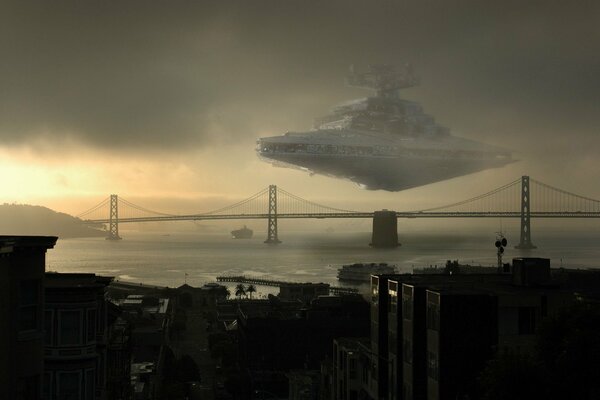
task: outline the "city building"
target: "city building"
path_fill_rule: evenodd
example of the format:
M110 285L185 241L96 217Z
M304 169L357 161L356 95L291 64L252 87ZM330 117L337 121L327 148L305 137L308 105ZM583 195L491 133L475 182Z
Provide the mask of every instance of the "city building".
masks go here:
M367 338L336 338L333 342L332 377L332 393L331 398L335 400L357 400L362 387L360 357L362 353L360 350L360 342L367 343L369 342Z
M109 303L109 327L107 349L107 357L106 398L110 400L123 400L131 398L132 387L131 382L132 339L131 338L131 324L120 316L121 310L115 313L116 305Z
M497 298L485 291L453 288L428 289L426 294L427 356L427 395L430 400L458 398L477 398L477 376L484 369L486 361L492 358L494 351L493 347L497 342Z
M403 283L399 288L402 302L397 305L402 309L400 328L402 333L401 359L397 360L397 353L393 354L394 364L402 363L401 376L394 375L390 386L392 393L390 399L411 399L426 400L427 370L426 358L427 354L426 325L426 297L427 285L422 283ZM400 346L399 341L393 348Z
M161 393L168 339L173 313L173 306L170 299L150 294L131 294L119 302L123 312L122 317L131 324L131 376L133 387L133 394L135 399L154 399Z
M388 368L388 392L385 397L391 399L424 399L453 398L466 395L474 396L476 389L472 384L485 363L498 352L525 354L534 351L535 335L541 321L571 303L582 292L589 300L594 293L593 284L587 284L582 276L586 274L591 282L597 282L600 275L589 271L580 273L551 271L549 259L527 258L513 259L512 267L496 273L468 273L440 274L389 275L372 277L372 302L371 325L372 360ZM379 394L366 390L369 398L376 399ZM382 340L387 340L387 357L383 351ZM376 373L376 380L381 383L381 373ZM387 324L387 337L382 333ZM382 283L387 280L387 287Z
M369 384L367 389L370 397L374 399L385 398L388 394L389 364L388 353L388 310L389 304L388 279L395 275L371 275L371 311L370 315L371 325L370 333L372 354L374 369L372 376L375 384Z
M54 247L57 237L32 236L0 236L0 327L0 394L0 398L19 400L40 400L44 367L44 291L43 293L46 251Z
M182 285L176 289L177 291L179 304L185 307L216 307L217 302L225 300L229 295L227 287L216 283L207 283L200 287L193 287L187 284Z
M325 296L329 294L330 285L325 283L301 283L288 282L280 284L280 288L279 297L284 300L299 300L306 304L307 304L314 299L320 296Z
M45 326L44 375L43 395L45 399L64 399L69 398L89 400L106 398L108 338L110 330L108 310L109 303L104 297L106 288L113 277L104 277L93 274L67 273L46 273L44 285L45 295L45 307L44 322ZM121 375L120 379L129 378Z
M455 285L462 284L468 287L483 285L487 282L495 282L506 281L510 279L508 275L486 273L478 274L473 273L453 275L424 273L411 275L405 274L388 277L389 308L388 313L388 368L389 372L388 399L418 399L425 398L426 370L425 361L426 357L425 344L426 333L425 322L425 306L426 290L434 285Z
M288 400L314 400L319 398L320 371L316 370L291 370L286 374L289 381L289 389Z

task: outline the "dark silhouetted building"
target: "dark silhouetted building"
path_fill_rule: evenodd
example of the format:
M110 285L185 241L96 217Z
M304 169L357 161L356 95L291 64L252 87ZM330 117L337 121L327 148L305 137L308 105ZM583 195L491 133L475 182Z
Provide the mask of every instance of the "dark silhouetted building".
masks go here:
M370 346L368 338L339 338L334 340L333 345L332 374L331 395L331 399L338 400L355 400L359 399L363 384L362 379L362 362L361 357L364 357L364 353L361 349L361 345L367 348Z
M371 363L387 361L389 388L386 399L443 399L463 396L477 397L477 387L473 384L486 362L498 352L520 354L532 353L535 345L535 334L541 321L574 301L585 286L591 291L593 284L585 285L583 275L587 275L590 281L597 281L592 271L576 273L550 270L549 260L534 258L513 259L513 268L495 274L485 273L428 274L372 276L372 323L371 341L374 342ZM388 329L387 341L388 357L383 354L383 327L387 324ZM371 399L383 396L365 390ZM381 283L387 280L387 288Z
M319 297L306 306L300 301L286 301L273 296L268 300L247 300L239 302L237 320L229 324L230 332L235 332L239 344L241 365L248 371L253 388L257 390L266 390L282 396L288 396L289 387L282 388L269 380L273 373L286 372L294 370L318 370L323 360L330 354L333 339L342 336L367 336L369 328L369 304L360 295L328 296Z
M109 400L125 400L131 398L132 389L131 378L132 345L131 332L131 323L120 317L121 309L116 306L112 303L108 303L108 309L109 327L107 347L107 373L106 398Z
M119 303L123 311L122 317L131 324L131 355L132 359L131 372L134 395L135 399L153 399L161 393L169 334L173 313L173 305L169 298L165 298L158 295L143 294L131 294Z
M427 372L428 377L427 386L428 400L463 398L473 398L477 388L477 377L484 367L487 360L491 359L494 354L493 346L497 343L497 298L483 291L451 288L427 290Z
M44 363L44 300L43 287L45 267L45 255L47 250L53 248L56 242L57 237L27 236L0 236L0 398L19 400L40 400Z
M44 399L65 399L69 398L89 400L98 398L102 399L106 398L107 377L107 343L109 331L108 318L108 302L105 298L105 290L113 278L81 273L46 273L45 278L45 344Z
M218 301L222 301L226 299L228 295L228 291L227 287L216 283L208 283L200 287L193 287L187 284L182 285L176 289L177 291L179 304L185 307L215 307Z
M330 285L325 283L299 283L289 282L287 283L281 283L280 288L279 297L284 300L299 300L307 304L314 299L320 296L328 296Z
M320 372L316 370L292 370L287 373L287 375L289 382L289 389L288 400L313 400L318 399L319 396Z

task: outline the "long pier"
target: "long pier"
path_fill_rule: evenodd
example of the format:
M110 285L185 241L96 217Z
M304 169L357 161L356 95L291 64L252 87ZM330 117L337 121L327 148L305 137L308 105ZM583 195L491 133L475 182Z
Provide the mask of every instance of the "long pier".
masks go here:
M235 276L217 276L216 281L221 282L240 283L275 287L301 285L316 285L316 283L304 282L294 282L284 281L239 275ZM331 294L353 294L358 293L358 289L356 288L334 286L324 283L318 283L327 286Z

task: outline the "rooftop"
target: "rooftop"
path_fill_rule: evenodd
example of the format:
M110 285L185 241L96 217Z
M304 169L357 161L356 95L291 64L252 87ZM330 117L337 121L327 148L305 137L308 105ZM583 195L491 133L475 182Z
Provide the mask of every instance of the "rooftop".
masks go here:
M18 236L0 235L0 253L9 253L19 248L39 248L48 249L53 248L57 241L58 237L54 236Z
M108 285L113 279L113 277L101 276L90 273L68 273L46 272L44 284L46 288L71 288L84 287L88 288L93 287L103 287Z

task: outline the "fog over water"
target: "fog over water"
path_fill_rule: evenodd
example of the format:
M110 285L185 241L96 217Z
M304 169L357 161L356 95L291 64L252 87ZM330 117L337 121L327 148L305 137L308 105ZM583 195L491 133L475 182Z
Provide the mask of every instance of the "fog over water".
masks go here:
M374 249L369 247L370 235L369 231L345 232L280 232L282 244L275 246L264 245L265 233L257 230L251 240L232 240L226 232L210 233L147 233L123 232L124 240L115 242L100 238L59 240L55 248L47 252L47 269L62 272L91 272L115 277L120 280L160 285L177 286L183 284L186 272L188 284L197 285L212 281L219 275L241 274L286 280L337 283L336 272L342 264L361 262L386 262L397 266L400 272L411 272L413 267L442 266L447 259L457 259L462 262L478 265L496 265L496 256L494 244L495 232L476 229L471 233L462 231L434 233L412 229L399 235L402 246L396 249ZM553 267L579 268L600 267L600 248L596 245L600 239L600 231L596 229L585 231L578 227L555 228L542 231L533 231L533 241L539 249L522 252L513 248L518 241L518 230L511 227L505 231L510 243L505 255L505 261L521 256L551 257Z

